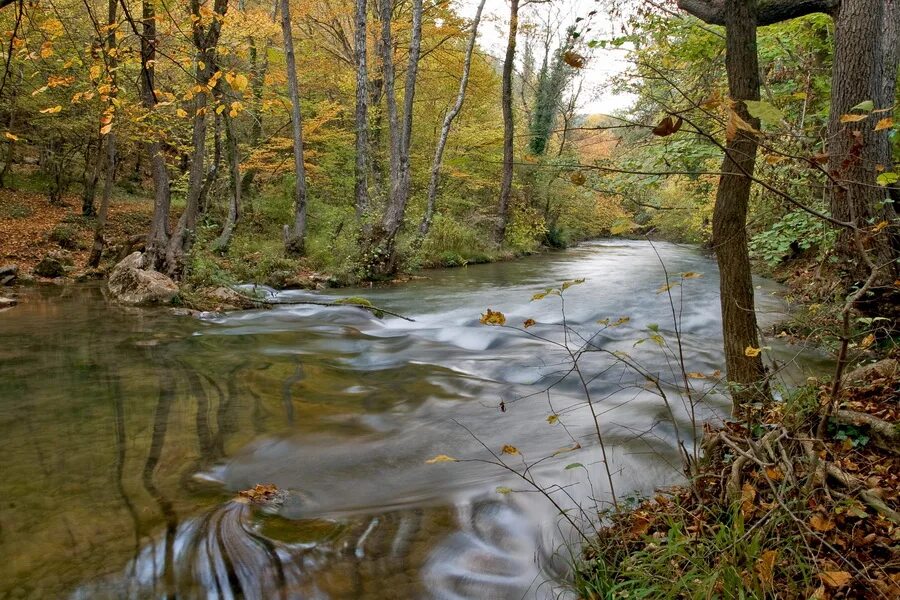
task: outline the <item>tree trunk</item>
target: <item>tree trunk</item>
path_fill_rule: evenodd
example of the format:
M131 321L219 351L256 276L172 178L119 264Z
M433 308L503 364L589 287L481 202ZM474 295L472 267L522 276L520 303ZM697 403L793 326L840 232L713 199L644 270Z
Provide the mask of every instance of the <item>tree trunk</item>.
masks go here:
M752 279L747 244L746 223L751 187L751 176L754 170L758 144L755 134L740 129L728 140L714 208L712 234L720 275L720 292L727 377L731 385L734 415L739 415L741 404L766 398L765 372L760 355L748 356L747 348L759 348ZM760 79L757 53L755 4L740 0L726 0L726 64L730 95L737 105L733 108L743 120L758 130L759 122L751 117L742 101L760 99Z
M92 247L88 260L88 266L96 268L100 262L105 244L104 233L107 221L116 168L116 141L115 134L110 130L106 135L106 171L100 209L97 216ZM114 118L114 100L116 93L116 31L118 0L108 0L108 25L110 29L106 39L107 53L107 66L112 88L110 103L107 110L112 112L105 113L110 119ZM97 161L98 165L104 161L98 151ZM102 137L97 150L103 150L103 142Z
M504 128L502 177L499 204L499 221L497 229L497 241L502 244L505 237L508 219L509 205L512 190L514 150L514 122L512 102L513 92L512 79L515 55L518 24L518 16L519 0L511 0L509 31L506 52L502 70L502 111Z
M184 258L192 243L201 204L215 176L215 165L208 177L205 169L208 102L209 96L209 84L216 69L216 49L221 31L222 21L218 18L204 19L201 13L200 0L191 0L191 12L195 20L193 27L193 40L196 51L196 62L195 77L200 89L195 95L193 100L192 149L189 169L187 198L185 208L169 241L166 253L166 272L175 279L179 279L183 274ZM224 17L227 10L228 0L215 0L213 12ZM209 20L209 24L204 27L203 20Z
M431 169L431 173L427 195L426 211L419 229L419 237L425 237L429 230L433 216L443 154L453 120L457 117L462 107L468 82L473 53L477 38L477 33L482 13L486 0L481 0L471 26L471 31L466 50L462 75L455 104L445 116L436 149Z
M288 254L301 255L304 250L307 214L307 193L303 155L302 120L300 105L300 99L293 44L289 0L281 0L281 23L284 42L288 85L291 103L292 128L293 136L293 151L295 172L294 201L294 222L292 227L285 225L284 232L285 249Z
M239 151L231 117L227 110L222 113L225 125L226 145L226 152L229 165L230 183L231 191L228 214L221 234L214 245L217 250L223 252L227 250L234 228L241 216L241 207L242 183L240 171L240 164Z
M160 139L155 138L144 145L150 160L154 194L154 210L144 258L144 265L150 268L160 270L164 267L166 249L169 239L169 223L170 193L169 176ZM143 0L142 7L141 59L141 100L146 111L151 112L157 104L154 88L157 36L154 0Z
M97 151L93 168L90 167L86 164L83 180L82 205L82 216L94 216L95 212L94 206L96 194L96 189L104 162L103 154L104 152L102 136L97 145ZM87 164L90 160L90 143L83 154Z
M269 39L265 40L262 49L262 58L260 58L255 38L250 35L249 42L250 84L254 101L254 109L252 113L253 120L251 129L250 142L253 147L258 145L262 136L262 112L261 108L265 77L268 67L268 59Z
M368 105L367 43L367 0L356 0L355 25L355 48L354 54L356 69L356 103L355 116L356 138L355 185L355 207L357 220L361 219L368 207L369 202L368 191Z
M896 0L843 0L835 16L835 44L829 129L829 171L841 184L831 186L831 209L833 217L865 228L881 221L893 222L898 216L892 205L886 202L888 191L875 183L878 165L891 166L890 129L875 132L875 124L888 113L874 113L862 121L841 124L841 117L862 102L873 101L877 110L894 106L897 64L895 43L889 39L896 36L898 12ZM874 264L885 267L881 281L892 282L897 268L893 261L897 255L889 230L876 235L860 234L866 250ZM851 279L858 281L868 278L868 269L864 257L860 256L854 232L845 228L839 234L836 250L844 260Z

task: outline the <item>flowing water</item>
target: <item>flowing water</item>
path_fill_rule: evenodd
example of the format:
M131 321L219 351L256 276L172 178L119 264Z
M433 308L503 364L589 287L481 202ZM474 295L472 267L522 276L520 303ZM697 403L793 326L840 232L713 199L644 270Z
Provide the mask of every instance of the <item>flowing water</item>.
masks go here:
M379 306L415 319L377 318L358 308L295 305L195 318L164 309L140 310L107 304L99 284L25 289L20 304L0 316L0 598L553 598L561 595L577 534L558 509L610 502L610 478L620 499L680 480L678 438L690 441L693 419L716 419L727 412L728 400L709 392L709 379L693 379L692 403L667 384L668 407L640 376L609 353L619 351L671 384L674 358L649 337L657 332L674 349L673 305L688 371L714 376L723 366L715 264L693 248L640 242L597 242L517 261L436 272L402 286L320 294L281 292L280 301L363 295ZM783 377L823 366L823 357L773 342L768 353ZM238 491L269 482L283 491L280 501L262 509L233 500ZM757 296L762 323L772 323L785 312L774 283L758 281ZM531 302L533 294L579 277L587 280L557 296ZM505 312L508 327L480 325L479 316L488 308ZM665 293L662 261L675 282L680 271L702 273ZM597 412L612 477L606 475L591 410ZM578 359L583 385L564 346L578 350L590 338L592 348ZM518 475L528 466L528 475L554 498L556 508ZM604 318L630 320L591 339ZM526 332L511 330L530 317L538 322ZM425 463L436 455L449 455L462 461ZM583 529L582 512L565 513ZM500 454L507 443L519 452Z

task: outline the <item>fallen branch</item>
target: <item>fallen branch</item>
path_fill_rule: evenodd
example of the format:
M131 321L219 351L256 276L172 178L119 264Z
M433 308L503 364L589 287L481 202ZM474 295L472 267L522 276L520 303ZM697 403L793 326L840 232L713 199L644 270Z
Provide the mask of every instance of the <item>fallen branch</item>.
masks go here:
M837 481L847 488L852 491L858 491L860 499L871 508L896 525L900 525L900 514L886 505L878 491L868 488L863 482L842 470L835 464L830 462L826 464L826 469L828 476Z
M866 413L844 409L835 411L830 421L839 425L849 425L866 429L872 442L879 448L885 451L900 456L900 425L895 424Z

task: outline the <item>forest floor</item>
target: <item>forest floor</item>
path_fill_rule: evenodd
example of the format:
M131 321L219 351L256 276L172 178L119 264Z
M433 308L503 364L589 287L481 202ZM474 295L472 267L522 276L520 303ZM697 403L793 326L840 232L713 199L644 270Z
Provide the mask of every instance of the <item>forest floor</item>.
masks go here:
M702 447L705 455L693 468L688 483L664 492L629 509L608 515L608 524L586 554L577 574L577 587L583 598L671 598L900 599L900 368L895 356L847 374L835 399L832 385L812 384L794 391L782 401L755 410L748 419L705 431Z

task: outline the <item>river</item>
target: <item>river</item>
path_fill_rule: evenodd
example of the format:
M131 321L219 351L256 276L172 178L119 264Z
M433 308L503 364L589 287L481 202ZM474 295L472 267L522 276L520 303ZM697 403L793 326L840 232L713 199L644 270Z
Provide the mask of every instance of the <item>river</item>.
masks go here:
M662 243L602 241L515 261L433 272L404 285L361 290L278 293L279 302L363 295L375 304L415 320L375 316L358 308L293 305L195 318L164 309L133 309L106 303L101 285L45 286L23 289L20 305L0 313L0 598L560 598L578 536L570 520L583 529L593 504L610 505L610 481L620 502L680 480L678 439L691 448L693 424L727 415L729 401L709 388L723 367L716 264L695 248ZM766 353L786 383L824 367L824 356L770 339ZM761 322L767 328L785 313L776 284L759 279L756 290ZM269 482L282 490L279 502L260 509L234 500L238 491ZM673 306L693 392L689 400L678 392ZM615 352L663 379L669 407L642 376L616 358ZM505 313L506 327L483 325L478 319L488 308ZM583 277L563 295L532 301L533 295ZM586 339L594 350L578 355L583 386L564 346L581 350ZM533 482L547 489L557 508L519 476L526 468ZM607 477L592 412L597 414L611 476ZM674 286L670 304L663 263ZM429 464L439 454L461 459Z

